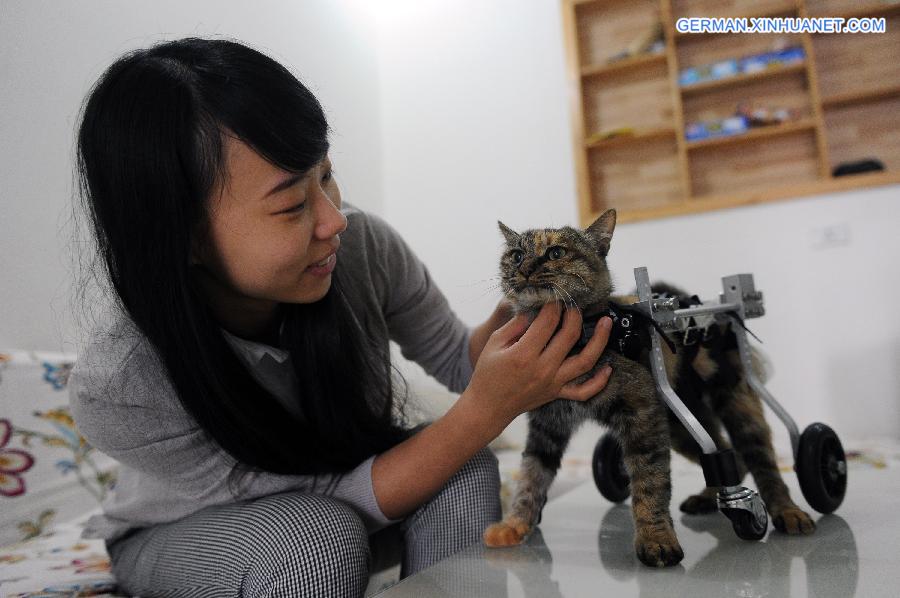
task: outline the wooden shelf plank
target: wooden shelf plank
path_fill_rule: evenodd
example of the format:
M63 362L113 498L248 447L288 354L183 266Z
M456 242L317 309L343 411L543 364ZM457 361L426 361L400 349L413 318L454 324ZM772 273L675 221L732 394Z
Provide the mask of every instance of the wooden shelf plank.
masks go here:
M596 149L634 145L648 141L670 138L674 138L676 132L673 127L657 127L659 128L637 130L632 134L625 134L619 135L606 139L585 142L585 147L589 149Z
M722 18L745 18L747 19L760 17L767 18L792 17L797 15L798 7L795 3L791 5L780 8L762 12L757 11L745 14L731 15L716 15ZM711 36L722 35L730 35L730 33L714 33L708 32L700 33L680 32L676 30L672 22L672 30L674 38L679 42L688 39L699 39Z
M617 222L624 223L671 217L722 209L796 199L806 196L845 191L855 189L896 184L900 184L900 172L885 171L840 177L828 177L827 179L763 190L748 190L731 193L694 197L687 201L671 205L637 210L621 207L617 208ZM598 218L601 212L592 211L583 219L582 226L586 226Z
M800 62L784 66L773 67L762 71L751 73L742 74L721 79L680 87L682 96L689 96L713 90L753 83L754 82L806 71L806 60Z
M815 123L813 119L802 119L797 121L761 127L750 129L747 133L690 141L686 144L688 150L749 142L767 138L815 129Z
M822 99L822 104L825 109L838 108L861 103L873 102L885 99L889 99L900 95L900 85L892 86L871 90L857 91L840 94Z
M601 65L594 65L582 68L581 75L583 78L592 77L600 77L618 74L658 64L663 64L667 61L666 52L656 52L636 56L616 61Z

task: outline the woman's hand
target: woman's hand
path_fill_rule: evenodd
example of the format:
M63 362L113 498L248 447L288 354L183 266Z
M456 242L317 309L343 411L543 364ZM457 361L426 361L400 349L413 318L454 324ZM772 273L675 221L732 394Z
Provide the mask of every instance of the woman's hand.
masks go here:
M530 325L525 316L516 316L489 334L478 359L469 385L449 411L423 430L376 457L372 467L373 490L379 506L389 519L404 517L431 497L478 451L499 435L516 416L557 398L585 400L596 395L607 383L611 370L604 369L581 385L572 385L570 381L593 368L609 337L609 318L604 318L598 323L593 337L578 356L566 357L581 334L581 316L577 310L567 310L562 328L554 335L561 313L558 304L546 305Z
M607 316L600 320L590 341L578 355L566 357L581 335L581 316L579 311L571 308L566 311L562 328L554 335L561 313L559 303L545 305L530 326L525 315L516 316L490 335L478 360L469 385L461 397L476 401L482 410L492 413L504 426L521 413L535 409L556 398L562 398L583 401L593 397L605 387L612 370L607 366L582 384L572 385L572 380L589 371L596 363L608 340L611 322Z

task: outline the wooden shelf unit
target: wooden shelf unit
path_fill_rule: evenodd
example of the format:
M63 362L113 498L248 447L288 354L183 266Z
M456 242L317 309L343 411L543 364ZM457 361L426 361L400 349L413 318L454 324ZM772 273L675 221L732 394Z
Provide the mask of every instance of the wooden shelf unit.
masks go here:
M900 183L900 65L896 51L900 44L900 3L841 0L562 0L572 113L580 219L585 226L610 206L616 208L621 222L650 219L865 187ZM678 17L805 17L809 16L872 17L887 19L885 34L680 34L674 28ZM770 51L775 45L803 47L805 56L802 62L680 87L679 74L685 69ZM747 133L688 141L685 137L685 124L730 116L744 99L754 106L789 109L795 118L782 124L751 128ZM665 51L609 61L659 22L665 39ZM886 171L839 177L830 174L838 164L870 158L881 160ZM609 131L620 134L602 139Z

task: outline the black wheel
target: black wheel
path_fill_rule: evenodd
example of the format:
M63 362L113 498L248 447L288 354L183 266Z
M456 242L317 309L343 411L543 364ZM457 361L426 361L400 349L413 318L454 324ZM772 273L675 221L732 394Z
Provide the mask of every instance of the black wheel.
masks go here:
M725 512L726 516L731 520L735 534L741 539L751 541L756 541L760 540L765 536L768 526L768 518L767 514L763 513L763 521L759 520L752 512L741 509L729 509L729 512Z
M592 470L595 483L601 494L607 499L615 503L620 503L630 496L630 481L623 462L622 451L618 441L609 434L604 434L598 442L593 453Z
M847 462L841 442L835 432L827 424L815 423L807 427L800 436L795 468L803 495L811 507L822 514L833 513L842 502L847 488Z

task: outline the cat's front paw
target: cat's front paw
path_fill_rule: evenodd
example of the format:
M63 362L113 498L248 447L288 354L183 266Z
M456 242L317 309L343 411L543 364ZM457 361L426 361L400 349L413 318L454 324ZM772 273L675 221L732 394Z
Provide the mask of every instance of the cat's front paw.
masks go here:
M798 507L794 506L783 509L781 512L773 514L772 522L775 528L780 531L792 535L807 535L811 534L815 531L816 525L809 515Z
M521 544L531 530L530 526L522 520L516 517L510 517L498 523L493 524L487 528L483 534L483 542L489 547L506 547Z
M665 567L677 565L684 557L683 551L673 531L659 533L655 533L644 536L639 534L635 541L636 554L641 562L650 567Z

